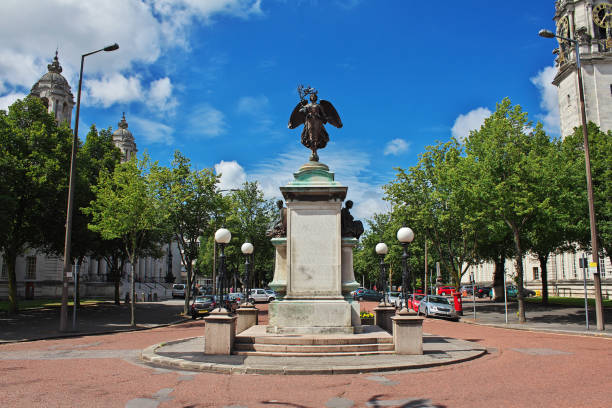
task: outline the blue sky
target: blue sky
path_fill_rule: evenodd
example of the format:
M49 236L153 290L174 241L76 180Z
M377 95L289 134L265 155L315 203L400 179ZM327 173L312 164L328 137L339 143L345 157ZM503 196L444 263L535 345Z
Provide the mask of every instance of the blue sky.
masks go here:
M287 130L288 117L299 99L296 89L298 83L318 88L320 99L331 100L343 120L343 129L328 126L331 143L318 153L322 162L328 164L338 180L349 187L348 198L355 200L354 214L364 219L387 208L380 187L394 178L394 168L414 165L425 146L455 136L464 137L470 129L476 129L506 95L529 112L530 119L543 121L550 135L559 135L556 90L552 85L554 41L537 37L539 28L553 29L554 0L485 1L317 0L126 0L89 2L76 0L4 0L0 5L4 21L0 30L0 110L25 93L44 72L58 47L60 62L76 96L79 55L118 41L120 50L86 58L80 129L82 138L90 125L115 128L124 111L140 152L147 151L163 164L169 164L174 150L179 148L198 168L213 167L223 174L223 187L232 187L246 180L259 180L268 198L279 196L278 187L288 182L299 166L308 160L309 151L299 143L301 129Z

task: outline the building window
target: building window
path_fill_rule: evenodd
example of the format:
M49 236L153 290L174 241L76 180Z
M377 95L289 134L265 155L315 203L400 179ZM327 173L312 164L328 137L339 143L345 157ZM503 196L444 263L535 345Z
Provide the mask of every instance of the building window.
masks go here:
M600 262L600 276L603 278L605 278L606 275L605 270L605 257L601 257L599 258Z
M34 256L30 256L26 258L26 272L25 279L28 280L35 280L36 278L36 257Z
M534 267L532 268L533 272L533 278L534 280L538 280L540 279L539 274L539 269L538 267Z
M3 280L7 280L8 278L8 268L5 260L3 258L2 265L0 275L0 279Z

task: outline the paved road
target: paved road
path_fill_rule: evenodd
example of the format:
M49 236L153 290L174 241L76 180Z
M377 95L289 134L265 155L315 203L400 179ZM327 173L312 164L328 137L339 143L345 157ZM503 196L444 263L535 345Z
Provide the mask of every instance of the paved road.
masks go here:
M564 332L575 332L583 334L605 335L612 336L612 308L604 308L605 332L596 330L596 318L594 308L589 308L589 331L586 330L586 321L584 308L548 305L547 306L526 302L526 324L519 324L517 315L518 305L517 301L508 302L508 327L520 329L531 329ZM464 313L462 319L467 322L473 322L482 324L505 325L505 308L503 302L494 302L483 299L476 299L476 320L473 313L474 303L469 296L463 303L463 309Z
M264 407L420 407L610 407L612 393L612 340L608 338L523 331L429 319L424 324L424 332L472 341L488 349L489 354L476 360L451 366L393 373L371 374L294 376L234 375L189 372L156 368L142 363L138 357L141 350L150 345L164 341L203 335L204 329L202 320L149 330L0 345L0 400L5 407L124 407L129 408L206 407L243 408ZM263 324L267 319L267 305L261 305Z
M10 315L0 312L0 343L7 342L40 339L61 336L67 334L59 332L60 307L25 310L16 315ZM76 330L72 331L73 313L69 306L68 320L68 326L71 330L68 334L73 335L130 330L130 306L123 304L117 306L111 302L98 304L86 305L77 308L77 323ZM173 323L182 320L181 314L183 310L184 300L177 299L158 302L136 303L136 322L139 328L146 328Z

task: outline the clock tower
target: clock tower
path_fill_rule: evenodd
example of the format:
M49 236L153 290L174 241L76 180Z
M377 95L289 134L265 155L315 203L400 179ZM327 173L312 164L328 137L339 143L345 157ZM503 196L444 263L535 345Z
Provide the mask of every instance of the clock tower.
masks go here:
M608 0L557 0L555 4L555 19L557 35L577 40L580 48L580 59L582 70L587 120L595 123L604 131L612 130L612 3ZM574 128L581 125L576 64L575 46L558 38L559 47L552 52L557 56L555 61L558 71L552 83L558 87L558 95L562 138L572 133Z

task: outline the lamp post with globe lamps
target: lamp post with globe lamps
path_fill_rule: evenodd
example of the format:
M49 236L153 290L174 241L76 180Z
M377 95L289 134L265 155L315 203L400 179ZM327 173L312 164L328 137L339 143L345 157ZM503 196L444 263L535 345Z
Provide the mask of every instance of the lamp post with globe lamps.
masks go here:
M385 273L384 256L388 253L388 249L387 245L383 242L376 244L375 251L379 255L380 259L380 281L383 287L383 297L382 302L386 307L387 301L387 295L385 277Z
M241 247L241 251L245 256L245 303L246 306L252 306L249 301L250 292L250 288L249 284L250 280L250 264L249 259L254 250L254 246L249 242L245 242Z
M227 313L227 310L223 306L223 304L226 292L225 287L226 273L226 267L224 249L225 245L229 243L231 239L231 235L230 231L224 228L220 228L215 233L215 242L220 246L219 263L219 268L217 276L216 291L217 302L219 306L217 313Z
M400 312L401 314L405 314L409 313L407 306L407 299L408 293L407 289L409 282L413 282L411 280L409 268L407 264L408 255L407 252L407 248L408 244L412 242L414 238L414 232L409 228L404 226L398 230L397 234L397 238L400 242L403 248L402 261L402 279L403 307ZM411 287L412 293L414 293L414 289Z

